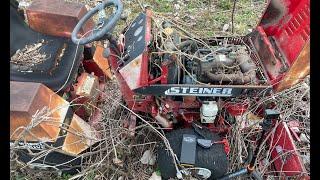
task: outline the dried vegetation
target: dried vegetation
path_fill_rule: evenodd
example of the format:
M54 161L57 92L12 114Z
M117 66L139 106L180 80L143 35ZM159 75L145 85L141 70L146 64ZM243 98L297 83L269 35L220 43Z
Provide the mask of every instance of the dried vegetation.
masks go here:
M122 100L117 82L109 81L103 94L105 98L97 108L103 113L103 120L97 126L101 135L97 144L88 152L81 155L84 159L81 172L74 176L61 175L51 171L46 171L47 167L38 166L34 168L29 168L32 162L26 165L17 162L15 153L20 148L16 146L11 146L11 177L17 179L49 179L76 179L80 177L87 179L148 179L156 169L156 165L143 164L140 160L146 150L150 150L152 155L156 156L155 147L161 141L167 142L160 128L146 117L138 115L126 108ZM310 145L310 101L309 76L304 81L291 88L268 97L257 99L246 99L250 104L248 112L233 125L232 132L228 137L231 145L230 160L230 172L242 168L248 154L248 144L254 145L253 141L261 130L257 124L262 120L251 116L256 111L258 106L264 103L270 104L275 103L275 108L282 113L282 120L286 122L299 121L300 141L296 145L309 173ZM122 22L118 29L122 28L135 17L142 7L149 5L154 8L156 18L169 20L183 31L189 33L188 37L194 38L217 35L231 35L230 28L232 6L231 1L201 1L186 0L182 1L156 0L137 1L125 0L125 5L127 17L127 22ZM250 28L255 27L256 17L260 17L261 12L258 7L264 7L266 1L240 1L236 9L235 24L235 34L246 34ZM20 50L12 57L11 62L15 64L27 64L32 66L45 60L47 56L39 52L41 45L27 45L24 49ZM265 141L260 151L257 163L258 171L267 179L277 179L272 174L274 170L271 165L272 161L270 156L272 150ZM133 138L129 137L131 132L123 126L130 118L130 116L137 116L138 123L135 129L137 135ZM34 116L34 122L50 116L49 111L39 116ZM82 0L86 5L93 7L97 1L89 0ZM46 155L52 148L39 153L37 157ZM243 128L243 124L249 124L248 128ZM28 133L32 125L24 130Z

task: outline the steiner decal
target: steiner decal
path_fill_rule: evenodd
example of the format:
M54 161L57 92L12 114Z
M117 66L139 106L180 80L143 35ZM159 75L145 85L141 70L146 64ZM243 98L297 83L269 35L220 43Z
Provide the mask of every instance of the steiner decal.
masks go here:
M165 91L165 95L181 95L200 96L226 96L224 97L232 96L232 88L221 88L215 87L211 88L195 87L172 87Z
M31 142L27 143L29 142L26 143L22 142L18 142L18 144L16 144L22 148L37 150L44 150L45 148L45 147L44 143L40 142ZM10 142L10 146L13 146L14 144L14 142Z

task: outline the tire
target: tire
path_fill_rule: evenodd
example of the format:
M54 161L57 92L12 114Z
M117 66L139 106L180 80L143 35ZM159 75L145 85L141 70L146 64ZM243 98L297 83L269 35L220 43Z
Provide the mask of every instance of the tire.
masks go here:
M214 144L208 149L203 148L197 144L196 151L196 158L194 167L200 167L209 169L211 172L211 177L208 179L215 179L220 177L227 173L229 164L226 153L225 153L223 144ZM176 176L176 170L171 156L164 145L165 144L161 144L158 148L158 166L160 170L161 175L164 179L168 179ZM182 141L183 134L188 134L195 135L199 138L204 138L199 135L192 129L178 129L173 131L166 134L166 136L169 142L171 147L176 155L180 160L180 156ZM214 141L220 141L221 137L217 134L215 134L207 130L201 130L201 133L206 137L210 138Z

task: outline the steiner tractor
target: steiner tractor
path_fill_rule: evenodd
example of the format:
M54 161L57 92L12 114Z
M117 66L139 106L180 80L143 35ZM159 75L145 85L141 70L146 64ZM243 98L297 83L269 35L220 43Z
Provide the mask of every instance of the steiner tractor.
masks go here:
M241 176L249 175L257 179L262 179L255 167L258 151L264 138L281 116L277 111L260 106L255 115L263 118L262 125L262 134L255 143L256 148L246 166L235 172L228 173L229 162L228 155L230 148L227 137L236 118L242 116L249 106L247 98L259 99L291 87L309 74L309 47L310 21L309 16L310 4L309 0L270 0L258 26L250 33L241 37L215 37L203 39L187 38L176 31L174 24L165 21L157 28L162 31L157 33L153 27L152 11L148 8L137 16L116 38L112 33L123 11L123 3L119 0L104 0L88 11L84 5L58 0L34 0L22 14L18 7L18 3L11 0L10 11L10 138L12 146L19 146L18 157L22 162L29 162L37 152L49 147L63 147L52 150L44 157L39 157L32 163L50 166L58 164L55 168L72 173L76 172L82 159L76 157L95 144L95 139L99 139L99 132L93 124L101 120L101 112L93 108L104 97L102 93L108 79L116 78L126 107L136 114L148 116L167 131L166 135L172 151L168 151L169 147L163 143L159 145L157 162L163 178L182 177L193 169L197 175L207 179L228 179ZM285 160L276 157L282 153L278 149L294 150L295 148L290 132L284 123L284 132L276 135L277 140L269 145L278 147L272 154L275 170L284 170L281 176L288 177L295 176L306 171L298 154L294 153ZM139 119L135 116L131 116L125 127L132 131ZM105 9L114 6L113 14L109 15L105 14ZM75 130L93 138L87 139L74 132ZM91 18L97 13L99 17L96 24ZM156 34L162 34L162 38L156 38ZM72 106L79 103L83 106ZM29 54L37 50L37 54ZM175 54L169 52L180 52Z

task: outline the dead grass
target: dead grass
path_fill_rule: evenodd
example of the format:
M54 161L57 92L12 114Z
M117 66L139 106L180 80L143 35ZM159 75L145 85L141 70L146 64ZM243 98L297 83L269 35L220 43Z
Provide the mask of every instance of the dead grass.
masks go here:
M195 0L123 0L124 4L125 12L128 16L126 20L121 20L113 33L117 34L142 11L142 7L150 6L156 15L166 17L180 25L192 33L199 37L206 37L230 35L244 35L250 32L257 24L266 4L266 0L239 0L236 5L234 23L234 34L231 33L231 17L233 4L233 0L205 0L201 1ZM131 179L139 177L142 179L148 179L152 173L156 170L156 166L150 166L142 165L139 160L145 150L149 150L154 151L156 143L147 144L150 142L155 142L159 141L155 133L149 127L142 123L138 129L137 134L135 139L123 139L119 136L113 136L106 141L104 145L108 144L112 144L111 140L116 141L116 145L110 146L109 150L102 153L98 161L87 164L90 170L95 170L85 175L85 179ZM278 109L283 113L287 121L291 118L300 118L304 128L303 132L308 135L310 127L308 113L309 103L301 104L297 104L297 99L302 96L304 92L309 92L308 88L304 89L299 83L300 92L296 92L292 89L285 93L276 95L277 99L268 99L266 100L279 103ZM104 113L104 128L109 131L111 128L114 134L128 133L125 129L121 129L121 120L128 118L129 111L114 105L109 99L99 107ZM67 179L71 177L67 175L60 175L56 173L33 169L25 168L21 169L21 165L12 162L11 171L11 179ZM230 158L233 165L229 171L239 168L243 158L247 153L244 145L244 141L248 141L249 137L243 138L244 132L236 131L240 127L233 127L235 132L232 137L238 137L231 140L234 154L231 154ZM121 101L120 95L118 89L106 89L105 93L112 95L112 99L119 102ZM81 2L91 7L95 6L96 0L69 0L67 1ZM101 163L101 167L97 168L91 167L93 163ZM253 135L259 131L254 129L249 132ZM117 156L119 164L115 164L113 160ZM110 137L110 132L106 131L105 138ZM267 173L269 169L261 169L262 172ZM263 156L261 161L267 157ZM27 3L33 0L26 0ZM305 106L305 110L300 108ZM304 154L309 154L307 150ZM301 114L296 112L304 112Z
M24 68L24 70L27 70L32 67L43 62L44 61L49 58L46 54L41 52L41 48L48 42L44 42L44 40L41 40L40 42L33 44L29 44L27 45L22 49L17 50L15 54L11 57L10 63L11 63L20 67L20 69Z

